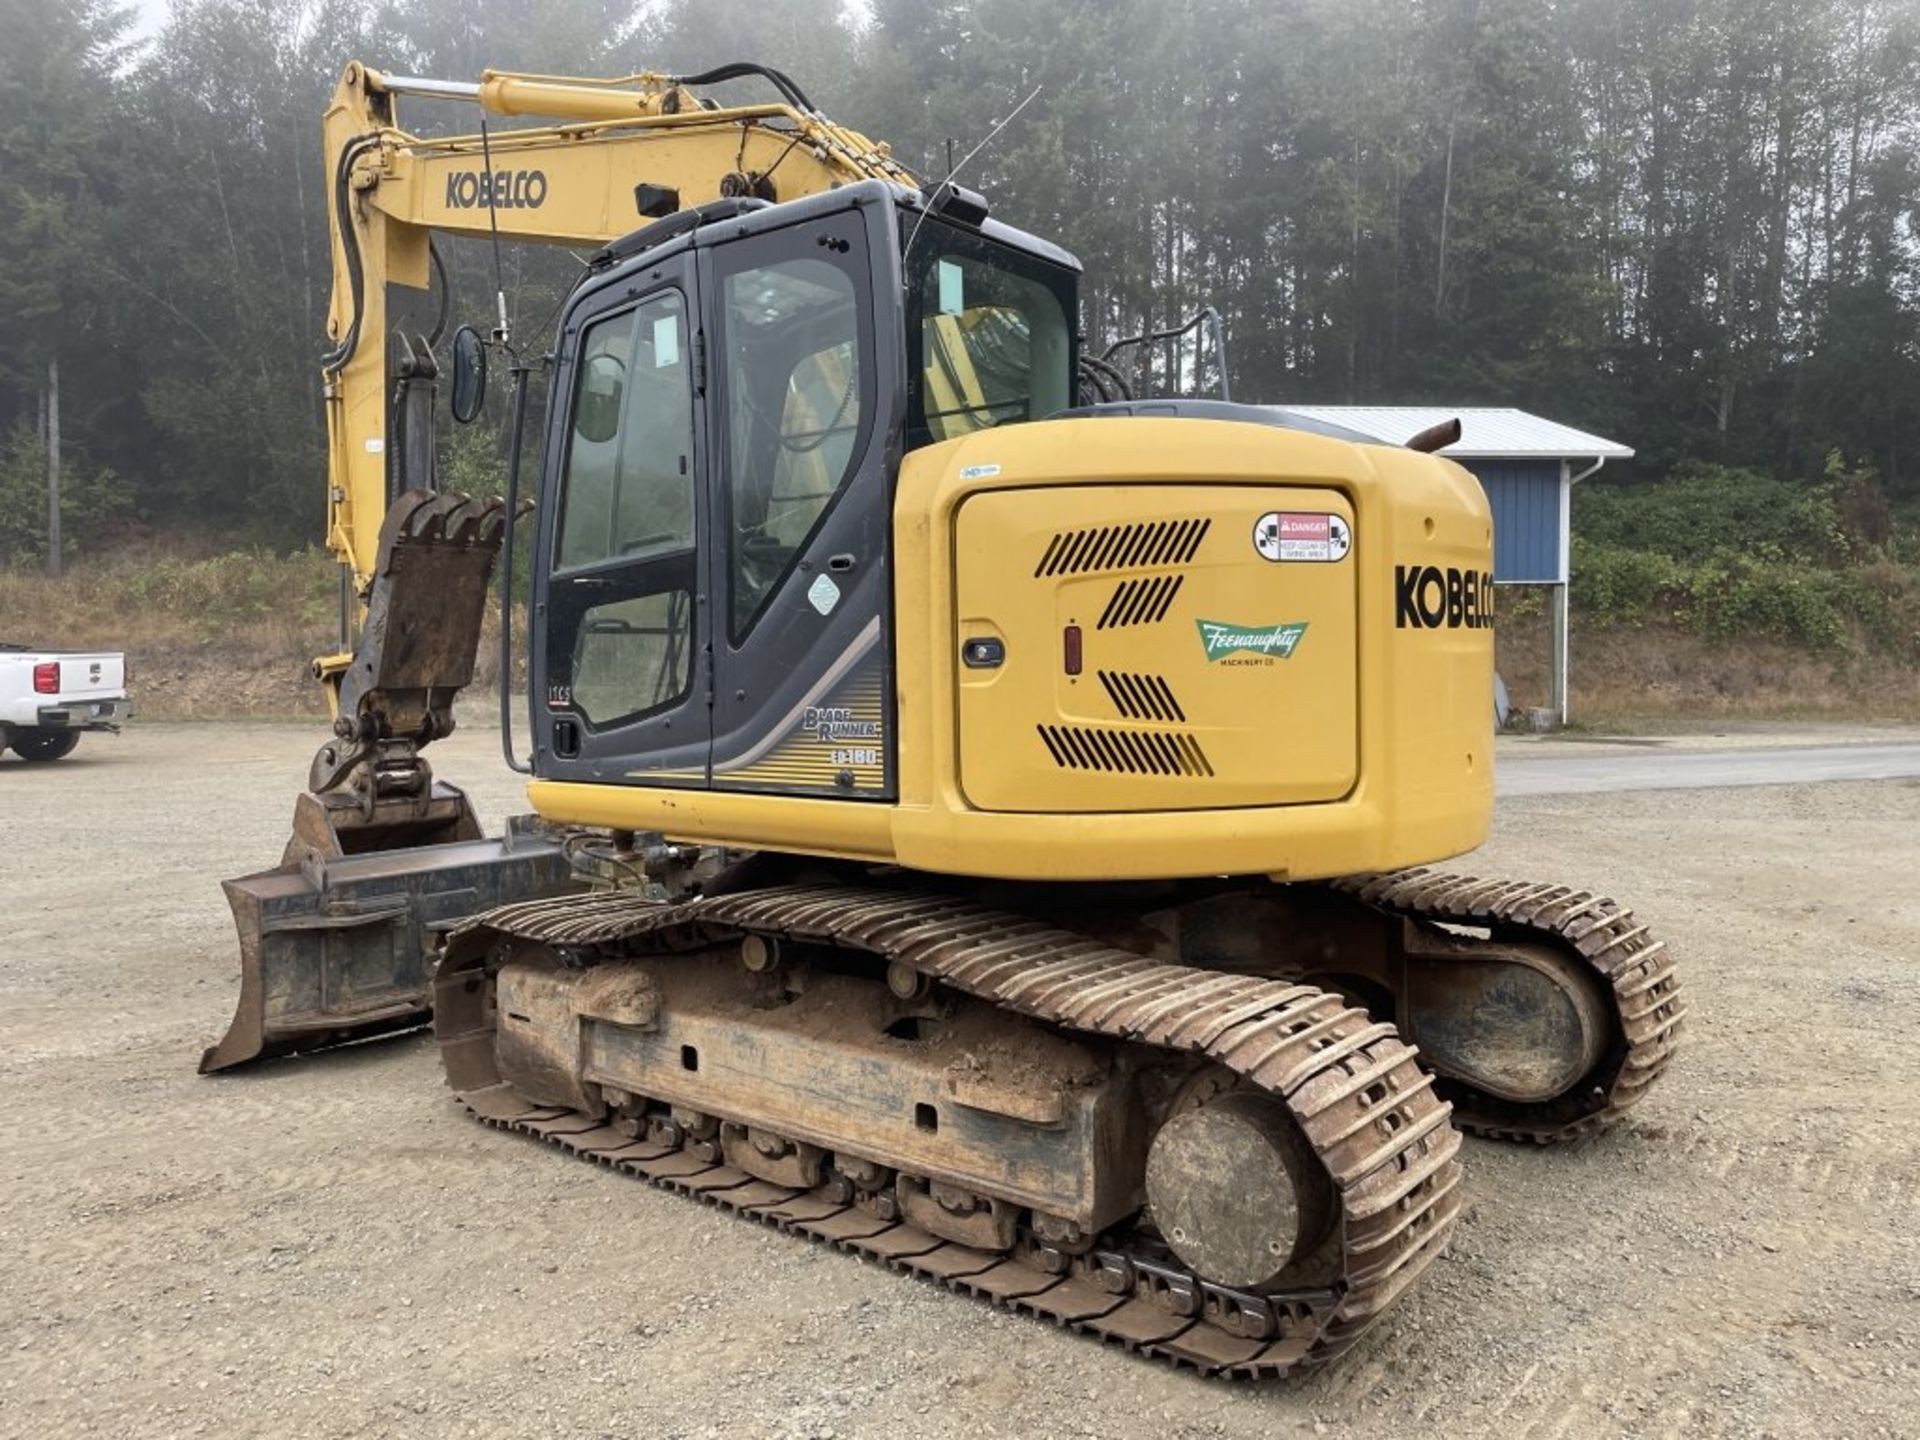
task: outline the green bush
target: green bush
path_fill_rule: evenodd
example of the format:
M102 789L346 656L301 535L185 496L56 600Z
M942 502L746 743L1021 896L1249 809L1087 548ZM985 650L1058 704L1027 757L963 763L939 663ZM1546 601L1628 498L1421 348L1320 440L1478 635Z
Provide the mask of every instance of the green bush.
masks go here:
M1649 619L1668 615L1676 599L1684 593L1684 567L1668 555L1590 540L1582 535L1574 535L1571 550L1572 602L1581 615L1603 623L1637 625Z
M1651 484L1581 485L1574 494L1573 529L1590 543L1702 562L1717 552L1767 552L1814 564L1836 563L1851 558L1855 547L1842 520L1839 481L1857 478L1837 468L1838 461L1830 462L1827 477L1816 486L1759 472L1701 463L1682 464L1669 479Z
M1897 655L1920 659L1920 568L1888 560L1849 569L1822 573L1816 578L1835 607L1858 626L1871 646Z
M1920 659L1920 572L1888 561L1848 568L1818 567L1771 553L1716 551L1695 565L1660 554L1574 539L1571 601L1582 620L1611 625L1672 624L1721 640L1753 638L1836 652L1869 647Z
M1719 640L1764 639L1814 650L1852 653L1868 647L1920 659L1920 626L1914 618L1920 598L1920 569L1900 562L1904 519L1889 507L1871 469L1849 467L1835 454L1814 485L1705 463L1683 466L1667 481L1649 485L1593 487L1575 493L1571 602L1585 620L1613 625L1672 624Z
M1690 610L1698 628L1717 639L1729 640L1745 636L1759 637L1821 650L1843 650L1849 637L1846 619L1821 575L1794 564L1723 551L1711 556L1687 575Z
M490 424L443 426L437 458L437 479L441 489L472 495L502 494L506 490L508 464L497 429ZM539 431L530 428L523 455L522 496L530 494L537 482L540 444Z

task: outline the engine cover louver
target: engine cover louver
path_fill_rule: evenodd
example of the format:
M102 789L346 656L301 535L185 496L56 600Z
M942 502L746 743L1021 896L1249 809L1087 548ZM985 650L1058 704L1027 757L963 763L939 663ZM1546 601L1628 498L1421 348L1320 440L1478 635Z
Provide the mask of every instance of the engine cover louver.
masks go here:
M1036 577L1089 573L1103 570L1153 567L1187 563L1193 558L1211 525L1211 520L1203 517L1105 526L1055 533L1034 571Z
M1037 730L1056 764L1064 769L1161 776L1211 777L1215 772L1195 737L1185 732L1120 730L1100 727L1039 724Z
M1157 675L1102 671L1097 675L1122 718L1170 722L1185 722L1186 716L1165 679Z
M1100 630L1136 625L1156 623L1165 617L1183 582L1184 576L1173 574L1119 582L1096 626Z

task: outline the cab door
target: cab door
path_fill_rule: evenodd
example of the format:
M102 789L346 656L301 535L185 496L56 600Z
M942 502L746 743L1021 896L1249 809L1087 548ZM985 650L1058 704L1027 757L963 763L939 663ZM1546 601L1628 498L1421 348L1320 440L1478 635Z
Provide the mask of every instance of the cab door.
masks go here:
M699 542L707 527L707 505L700 481L703 427L695 391L696 306L691 259L681 255L588 299L570 315L561 343L545 474L553 478L542 505L538 538L548 564L537 565L532 653L537 771L552 779L705 787L711 729Z
M713 543L708 560L714 631L713 788L884 800L895 794L889 553L891 454L897 454L901 410L898 286L890 249L890 206L877 202L844 206L701 249L705 306L713 346L707 410L715 460L711 475Z

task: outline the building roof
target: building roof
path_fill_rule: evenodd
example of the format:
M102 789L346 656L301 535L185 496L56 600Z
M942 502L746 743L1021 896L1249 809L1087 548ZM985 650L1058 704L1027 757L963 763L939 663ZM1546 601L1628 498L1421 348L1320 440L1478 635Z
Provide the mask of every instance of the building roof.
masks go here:
M1462 440L1440 452L1452 458L1565 458L1624 459L1634 456L1633 448L1511 407L1478 407L1295 405L1265 407L1354 431L1382 443L1400 445L1427 428L1457 417L1463 426Z

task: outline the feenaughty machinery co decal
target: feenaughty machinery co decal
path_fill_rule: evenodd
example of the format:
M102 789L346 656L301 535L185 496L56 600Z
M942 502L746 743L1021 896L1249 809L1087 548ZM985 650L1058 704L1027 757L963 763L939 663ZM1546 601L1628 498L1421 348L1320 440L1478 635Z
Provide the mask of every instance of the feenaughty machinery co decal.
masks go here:
M1308 628L1306 622L1292 622L1260 627L1254 627L1198 619L1197 624L1209 662L1226 660L1230 657L1249 655L1267 659L1289 659L1296 650Z

